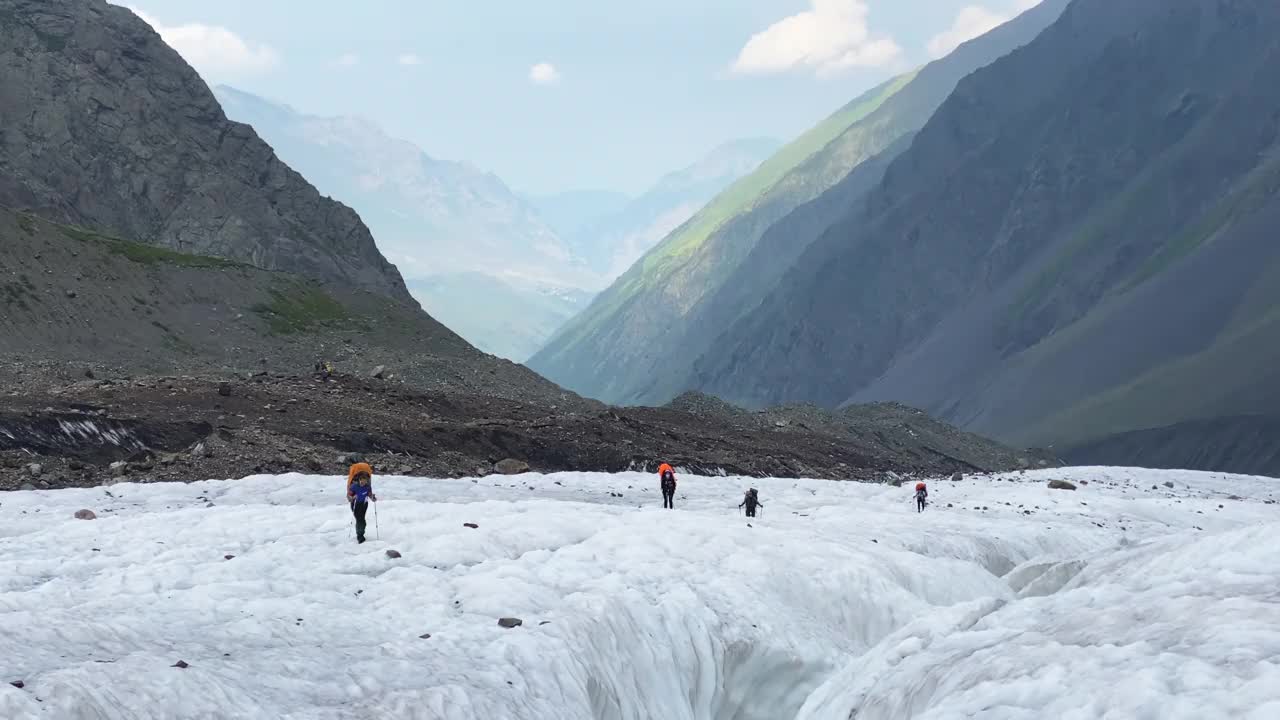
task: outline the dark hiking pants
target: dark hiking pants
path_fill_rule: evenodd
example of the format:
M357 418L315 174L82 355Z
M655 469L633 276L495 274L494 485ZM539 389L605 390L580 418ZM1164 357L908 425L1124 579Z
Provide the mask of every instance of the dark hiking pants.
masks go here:
M366 521L366 514L368 507L368 502L353 502L352 509L355 519L357 540L361 543L365 541Z
M674 496L674 489L662 488L663 502L663 508L674 508L673 498Z
M926 502L926 498L922 496L917 496L918 512L922 512L925 506Z

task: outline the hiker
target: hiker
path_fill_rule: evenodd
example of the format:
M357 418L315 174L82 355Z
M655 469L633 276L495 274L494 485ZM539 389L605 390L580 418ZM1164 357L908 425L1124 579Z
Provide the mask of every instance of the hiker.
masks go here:
M926 504L928 494L926 484L923 482L918 482L915 487L915 498L918 508L918 512L922 512Z
M372 468L368 463L360 462L352 465L349 471L347 486L347 498L355 518L357 543L365 543L366 515L369 501L377 502L377 498L371 487Z
M756 517L756 506L763 507L763 503L759 501L757 489L751 488L745 493L743 502L739 506L741 509L745 504L746 517Z
M677 485L674 470L670 464L662 463L658 470L661 482L661 489L663 497L663 505L664 509L673 509L674 505L673 500Z

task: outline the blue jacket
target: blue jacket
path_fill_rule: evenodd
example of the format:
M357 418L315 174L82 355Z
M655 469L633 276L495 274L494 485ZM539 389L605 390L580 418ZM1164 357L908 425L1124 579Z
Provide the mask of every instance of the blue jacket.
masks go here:
M353 497L353 502L358 503L366 503L371 496L376 498L372 490L372 485L362 485L358 483L351 483L348 487L348 491L349 497Z

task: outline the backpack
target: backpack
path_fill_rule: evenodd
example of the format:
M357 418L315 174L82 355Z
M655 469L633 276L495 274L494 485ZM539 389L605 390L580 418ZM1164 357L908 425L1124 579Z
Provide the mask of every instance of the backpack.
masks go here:
M370 487L372 484L373 468L368 464L361 461L350 466L349 472L345 486L345 494L349 495L353 492L352 488L356 483L358 476L362 474L368 474L370 478Z

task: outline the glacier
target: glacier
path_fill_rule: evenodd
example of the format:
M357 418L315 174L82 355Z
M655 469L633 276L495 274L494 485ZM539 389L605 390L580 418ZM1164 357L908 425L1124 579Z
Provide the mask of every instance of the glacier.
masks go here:
M917 514L908 487L808 480L681 476L675 511L662 510L655 477L640 473L570 473L455 479L376 477L368 543L356 545L340 477L281 475L218 481L15 492L0 498L0 718L355 718L619 720L875 720L895 718L1280 718L1280 480L1219 474L1116 468L1071 468L930 482L931 506ZM760 488L762 517L744 518L736 507L748 485ZM1046 488L1049 478L1077 483L1075 492ZM73 518L82 507L96 512L96 521ZM521 618L519 628L499 627L501 617Z

